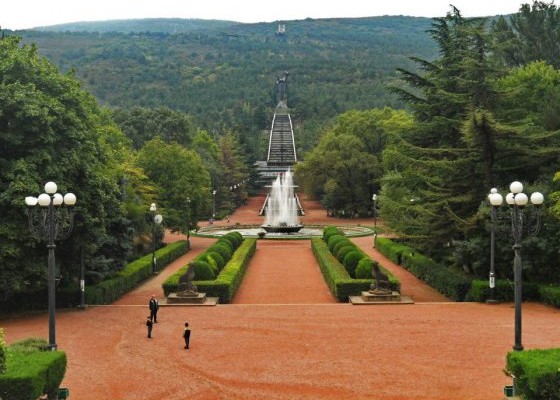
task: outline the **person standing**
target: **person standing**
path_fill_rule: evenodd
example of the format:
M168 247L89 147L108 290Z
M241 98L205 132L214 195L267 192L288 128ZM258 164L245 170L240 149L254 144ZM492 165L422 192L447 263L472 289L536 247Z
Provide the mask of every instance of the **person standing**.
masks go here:
M187 322L185 322L185 324L183 336L185 343L185 349L189 349L190 337L191 331L189 327L189 323Z
M159 307L159 303L154 294L152 296L149 302L150 316L151 319L153 323L157 323L157 314Z
M152 322L151 316L148 316L147 319L146 323L148 336L146 337L151 338L152 338L151 334L152 334L153 323Z

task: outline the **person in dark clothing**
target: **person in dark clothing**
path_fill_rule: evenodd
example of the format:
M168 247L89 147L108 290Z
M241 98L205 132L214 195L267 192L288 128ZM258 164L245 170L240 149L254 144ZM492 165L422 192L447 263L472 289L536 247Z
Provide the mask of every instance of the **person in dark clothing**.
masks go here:
M152 334L153 323L152 322L151 316L148 316L147 319L146 323L148 336L146 337L151 338L152 338L151 334Z
M155 323L157 323L157 314L159 307L159 303L154 294L152 296L149 302L150 316L151 320Z
M190 336L191 332L190 328L189 327L189 323L187 322L185 322L185 324L183 336L185 343L185 349L189 349Z

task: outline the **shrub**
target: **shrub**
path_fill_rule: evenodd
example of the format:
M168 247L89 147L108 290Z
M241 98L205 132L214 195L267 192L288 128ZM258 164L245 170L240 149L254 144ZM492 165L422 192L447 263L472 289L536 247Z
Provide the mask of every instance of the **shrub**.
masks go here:
M191 262L194 266L195 274L195 280L211 280L215 279L216 275L215 275L214 271L209 263L201 260Z
M220 254L223 258L225 262L229 261L231 259L233 252L230 247L223 243L224 242L221 243L217 242L209 247L206 252L212 252L214 251Z
M336 235L342 235L342 232L337 228L333 226L328 226L330 227L326 227L323 231L323 239L327 244L330 237Z
M356 277L355 272L357 266L360 260L364 257L362 253L360 251L354 250L355 251L350 251L344 258L342 263L345 268L348 272L351 277L354 278Z
M373 260L368 257L363 257L358 263L357 268L356 266L355 274L357 279L373 279L372 273L372 269L374 262Z
M234 253L233 252L235 248L235 244L236 242L232 238L228 238L224 236L223 236L215 243L218 244L222 244L228 247L232 253Z
M352 244L346 244L346 245L342 247L334 254L337 260L342 263L346 255L351 252L356 250L356 247Z
M35 400L44 392L48 394L49 398L56 398L58 388L64 377L67 364L66 353L59 351L44 351L47 347L47 341L40 339L29 339L22 342L15 343L8 348L7 355L6 372L0 375L0 397L4 400Z
M208 258L212 259L218 270L220 272L225 265L225 262L223 258L220 254L216 252L211 251L206 253L207 255L207 260Z
M235 250L241 245L243 241L243 237L242 236L239 232L235 231L231 232L230 232L223 236L225 238L229 239L234 245L234 250Z
M334 247L338 242L348 240L346 237L346 236L338 234L339 235L334 235L330 237L327 243L329 249L332 254L333 252Z
M539 400L543 399L552 400L560 400L560 373L558 360L560 360L560 348L544 350L540 349L518 352L509 352L506 358L506 369L507 373L516 377L515 382L517 391L524 399L531 400Z
M332 254L335 255L338 259L338 254L340 249L347 246L351 246L355 248L355 245L347 238L344 239L346 240L341 240L337 242L334 246L332 250Z

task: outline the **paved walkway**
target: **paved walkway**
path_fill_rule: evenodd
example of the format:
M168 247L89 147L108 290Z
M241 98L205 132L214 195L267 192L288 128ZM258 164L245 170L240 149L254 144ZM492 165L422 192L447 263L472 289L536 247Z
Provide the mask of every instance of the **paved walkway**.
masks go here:
M166 307L161 310L151 339L147 339L144 322L148 312L147 302L152 292L161 297L161 282L211 243L212 239L192 238L193 250L169 266L165 270L110 306L89 307L86 311L69 310L57 312L57 337L59 348L68 354L68 367L63 385L70 388L70 399L87 400L109 399L122 400L244 400L248 399L287 400L366 400L502 400L503 386L512 382L504 374L505 358L513 343L513 304L488 305L473 303L455 303L434 299L435 293L418 289L422 284L405 275L405 271L379 258L371 246L371 238L352 239L401 279L404 293L416 299L415 305L356 306L332 302L324 288L305 290L308 283L290 279L300 273L312 282L321 282L305 245L286 245L289 251L282 251L282 242L260 241L247 278L263 291L259 294L243 285L233 304L213 307ZM560 310L537 304L523 303L523 343L526 349L560 347ZM46 314L1 320L8 344L27 337L48 337L48 318ZM328 217L316 202L304 202L307 212L302 223L356 223L371 225L369 220L338 220ZM250 217L258 221L259 204L250 203L230 217L232 224ZM181 337L183 324L188 319L193 330L190 350L184 350ZM283 294L313 293L313 300L298 298L296 304L286 304L290 299Z

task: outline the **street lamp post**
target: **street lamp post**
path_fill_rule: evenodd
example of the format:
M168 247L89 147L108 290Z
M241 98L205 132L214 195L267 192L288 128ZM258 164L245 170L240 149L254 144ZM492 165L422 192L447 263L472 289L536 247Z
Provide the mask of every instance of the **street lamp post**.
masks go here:
M189 241L190 237L190 230L191 212L191 201L190 197L187 197L187 233L186 231L187 237L187 241Z
M378 234L377 233L376 225L377 215L377 195L375 194L373 194L372 198L373 204L373 208L374 226L374 235Z
M29 196L24 199L28 207L29 224L32 235L39 240L46 241L48 250L48 300L49 322L49 342L48 346L51 351L57 350L56 338L55 315L56 304L55 299L55 285L56 281L55 274L55 241L65 239L71 232L73 225L73 207L76 202L76 196L72 193L67 193L64 196L57 192L57 185L53 182L47 182L44 187L45 191L37 197Z
M156 213L157 208L155 203L151 203L150 210L152 213L152 220L153 224L152 235L152 274L156 274L157 261L155 253L156 251L156 226L162 223L162 216Z
M513 249L514 251L514 278L515 328L515 340L513 348L516 352L523 350L522 339L522 314L521 310L522 302L522 276L521 241L524 227L525 207L529 203L529 198L523 191L523 186L519 181L515 181L510 184L510 193L506 195L505 200L510 208L511 218L512 234L514 241ZM544 203L544 196L539 192L533 192L530 197L530 201L536 208ZM491 192L490 197L491 204L498 204L498 195L497 190L495 194ZM540 219L538 214L532 234L537 234L540 226Z
M503 204L503 198L501 194L499 194L496 188L492 188L488 196L491 206L491 235L490 258L490 270L489 277L490 297L487 301L487 303L499 303L495 298L495 239L496 211L497 208Z
M215 206L216 206L215 201L215 196L217 191L215 190L212 191L213 199L212 219L214 220L216 215L216 211Z

